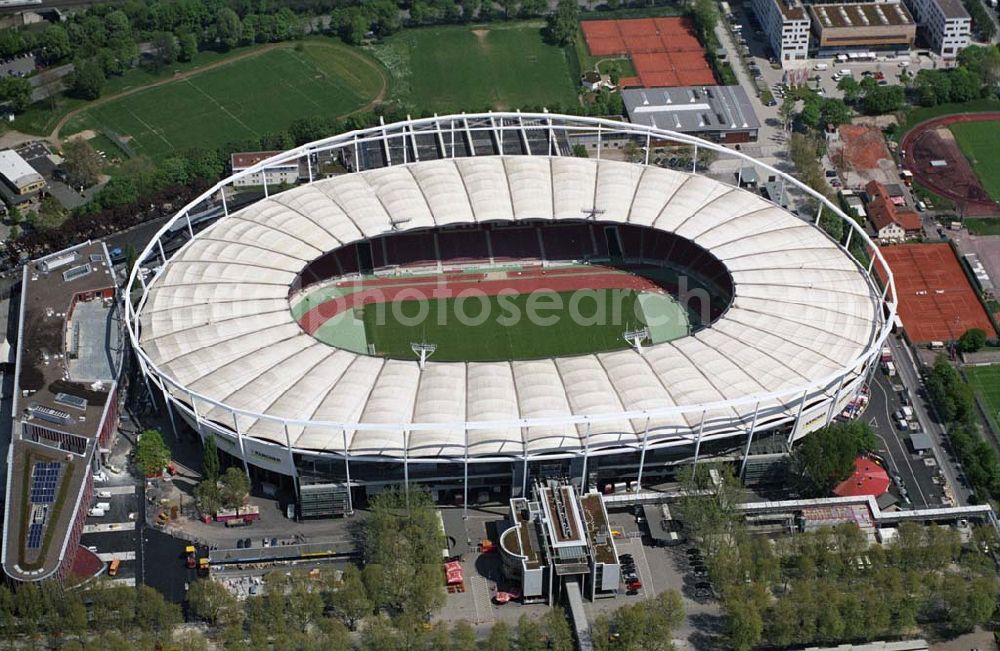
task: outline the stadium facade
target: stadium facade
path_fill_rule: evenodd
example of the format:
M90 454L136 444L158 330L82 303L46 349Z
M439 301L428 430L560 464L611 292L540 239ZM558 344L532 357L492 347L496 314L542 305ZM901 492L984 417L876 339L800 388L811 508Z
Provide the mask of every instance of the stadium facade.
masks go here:
M472 502L521 495L535 478L568 477L585 486L654 479L685 463L718 456L739 460L741 473L757 453L782 453L797 439L830 422L863 390L890 329L897 306L891 271L865 232L837 206L781 171L713 143L649 126L551 114L487 113L418 119L342 134L285 152L223 180L178 212L143 250L129 280L126 327L149 389L201 436L211 435L257 479L293 483L303 505L316 495L316 514L348 510L362 494L388 484L418 482L432 487L442 501ZM384 358L330 346L306 332L290 311L289 300L305 282L383 274L419 267L441 273L470 263L496 264L504 257L552 268L567 262L669 265L717 289L721 306L687 336L653 345L571 357L483 362L442 362ZM753 165L785 185L801 217L739 187L738 176L713 178L694 164L690 172L653 165L653 143L722 159L714 167ZM288 189L263 188L265 199L230 213L225 192L246 175L297 161L307 182ZM572 142L580 137L600 143L593 158L572 157ZM837 242L818 226L822 218L842 222L844 236ZM641 162L624 162L621 142L639 144ZM222 212L211 224L196 216ZM320 175L335 166L344 174Z

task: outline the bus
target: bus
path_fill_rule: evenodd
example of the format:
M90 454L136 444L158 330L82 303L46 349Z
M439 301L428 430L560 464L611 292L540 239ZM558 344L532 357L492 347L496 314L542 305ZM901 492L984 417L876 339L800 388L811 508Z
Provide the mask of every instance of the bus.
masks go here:
M108 575L112 577L116 576L118 572L120 565L121 561L119 559L115 559L111 561L108 570Z

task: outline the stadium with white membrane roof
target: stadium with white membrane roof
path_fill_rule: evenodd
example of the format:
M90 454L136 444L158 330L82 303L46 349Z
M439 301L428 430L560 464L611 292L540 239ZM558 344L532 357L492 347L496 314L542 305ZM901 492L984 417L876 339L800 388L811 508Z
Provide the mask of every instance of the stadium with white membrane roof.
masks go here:
M417 119L334 136L279 155L240 175L295 160L301 165L303 184L264 190L264 199L230 213L224 192L238 177L224 179L174 216L142 252L130 278L126 324L149 390L201 436L214 435L221 450L240 460L255 479L287 484L318 514L349 511L361 496L384 485L415 482L430 486L441 500L467 503L522 493L534 478L561 476L591 486L637 480L649 483L686 464L709 458L733 458L743 473L754 457L785 453L795 440L830 422L863 390L892 325L896 302L891 273L867 235L835 205L784 173L717 144L646 126L553 114L491 113ZM312 280L392 277L414 266L441 273L470 264L496 264L516 246L525 247L517 258L550 270L568 262L599 265L611 260L654 266L667 262L717 290L718 309L685 336L602 352L561 357L467 362L408 359L332 345L310 334L290 309L290 299ZM735 170L753 164L797 193L799 216L740 186ZM655 166L650 153L664 146L734 162L732 177ZM641 162L623 162L622 145L631 140L640 146ZM819 227L821 218L843 222L839 242ZM577 141L591 144L589 159L570 155ZM333 165L342 173L320 176Z

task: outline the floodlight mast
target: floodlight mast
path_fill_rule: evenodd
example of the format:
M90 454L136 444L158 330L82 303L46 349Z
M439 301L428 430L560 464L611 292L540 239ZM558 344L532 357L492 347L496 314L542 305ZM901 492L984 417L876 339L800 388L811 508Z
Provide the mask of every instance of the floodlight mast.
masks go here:
M411 348L418 357L418 363L421 370L424 368L426 359L428 358L436 351L437 345L434 344L411 342Z
M623 338L640 354L643 352L642 343L650 338L650 334L647 327L642 327L644 328L626 330L623 334Z

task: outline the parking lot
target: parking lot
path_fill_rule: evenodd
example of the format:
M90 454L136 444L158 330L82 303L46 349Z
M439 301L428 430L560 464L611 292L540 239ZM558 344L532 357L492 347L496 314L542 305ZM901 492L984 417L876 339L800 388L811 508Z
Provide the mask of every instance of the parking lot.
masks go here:
M140 529L136 517L138 511L139 497L135 481L125 473L114 475L105 471L106 481L95 481L92 504L82 505L89 510L97 503L106 503L111 508L101 511L103 515L87 517L80 544L97 554L100 559L109 565L114 560L119 560L119 567L115 581L132 586L142 581L142 564L140 544Z

